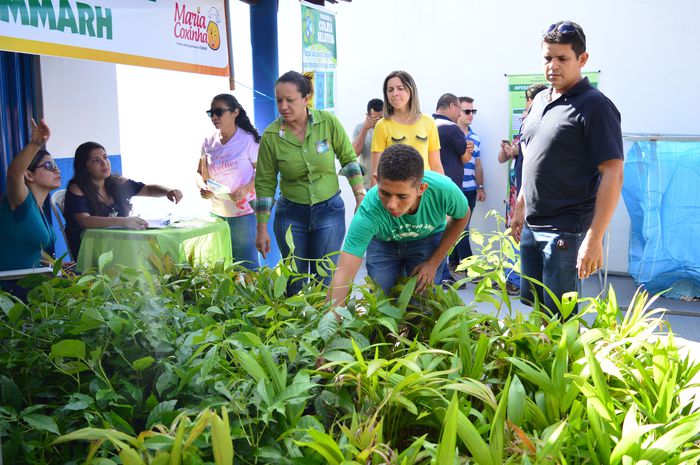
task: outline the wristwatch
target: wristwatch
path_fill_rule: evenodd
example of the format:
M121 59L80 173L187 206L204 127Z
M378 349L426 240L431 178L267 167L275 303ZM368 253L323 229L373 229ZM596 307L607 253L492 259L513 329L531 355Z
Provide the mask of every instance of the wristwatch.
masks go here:
M482 184L480 185L478 185L477 188L479 190L484 190L484 185Z
M367 190L363 188L356 191L353 191L354 195L355 196L366 195Z

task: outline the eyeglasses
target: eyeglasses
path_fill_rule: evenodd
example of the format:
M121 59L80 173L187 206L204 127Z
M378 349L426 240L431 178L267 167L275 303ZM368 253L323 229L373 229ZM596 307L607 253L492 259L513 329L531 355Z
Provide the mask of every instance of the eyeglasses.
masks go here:
M206 113L210 118L215 115L215 116L220 117L224 114L223 113L227 111L231 112L234 111L228 108L217 108L215 109L211 109L206 111Z
M564 35L570 35L568 36L578 35L581 40L585 43L585 39L573 23L569 21L565 21L559 24L553 23L545 30L544 37L556 31Z
M58 171L59 168L56 162L52 160L50 160L43 163L37 165L35 169L38 168L43 168L49 171L53 172Z
M474 116L477 112L477 109L464 109L460 110L466 115L474 114Z

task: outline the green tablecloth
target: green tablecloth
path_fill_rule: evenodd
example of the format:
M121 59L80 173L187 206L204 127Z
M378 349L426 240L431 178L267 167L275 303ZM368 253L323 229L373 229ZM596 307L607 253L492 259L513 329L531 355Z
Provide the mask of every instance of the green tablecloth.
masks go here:
M81 245L77 261L77 271L82 272L90 268L97 268L99 257L106 252L113 251L112 263L138 269L145 265L149 266L149 258L156 253L158 247L163 254L169 255L175 263L186 263L189 256L193 254L196 263L213 262L222 259L231 259L232 253L229 225L224 221L219 220L211 222L192 222L186 227L170 227L162 229L133 230L121 229L88 229L83 232Z

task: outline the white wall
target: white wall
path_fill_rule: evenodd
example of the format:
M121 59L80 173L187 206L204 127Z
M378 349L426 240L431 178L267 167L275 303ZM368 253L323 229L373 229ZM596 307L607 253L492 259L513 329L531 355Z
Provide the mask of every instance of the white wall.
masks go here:
M700 29L694 24L700 15L700 3L690 0L665 2L658 0L579 1L567 0L557 2L537 0L524 3L502 0L481 1L473 0L355 0L335 5L338 36L337 114L349 131L361 120L367 99L382 96L381 83L388 72L397 68L409 71L417 82L423 112L432 112L438 97L445 92L472 96L479 111L473 127L481 135L487 202L476 206L473 226L486 232L494 227L481 218L491 208L503 213L506 188L506 168L495 161L499 141L508 134L507 80L504 74L541 73L540 40L542 31L553 22L567 18L579 22L586 32L590 57L586 70L601 70L600 87L615 103L621 112L623 132L700 134L700 124L692 111L700 98L700 87L695 84L700 68L693 57L700 41ZM627 215L622 209L611 226L610 270L627 271Z
M158 217L169 213L182 216L208 216L210 203L200 198L194 179L203 140L215 130L205 111L209 109L211 100L217 94L230 92L228 78L129 66L117 65L117 76L123 171L124 175L148 183L157 183L180 189L185 197L177 207L162 199L133 198L134 210L146 217ZM250 52L249 6L234 0L231 4L232 35L236 89L232 92L253 119L252 66L252 56Z
M55 158L73 157L76 147L87 140L98 141L106 147L109 154L120 154L119 128L117 109L117 86L115 64L42 56L40 60L44 113L44 117L51 130L51 138L47 146Z

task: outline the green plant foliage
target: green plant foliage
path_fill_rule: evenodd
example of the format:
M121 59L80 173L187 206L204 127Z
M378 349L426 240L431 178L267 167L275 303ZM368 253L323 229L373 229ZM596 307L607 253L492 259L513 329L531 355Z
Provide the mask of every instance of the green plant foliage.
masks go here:
M31 291L26 304L0 292L0 434L4 463L113 465L118 464L188 465L203 464L373 465L532 464L696 464L700 458L700 417L694 381L700 368L680 353L672 333L664 328L657 312L648 310L648 296L640 291L623 313L611 288L607 298L579 300L580 313L563 322L536 309L527 316L512 312L502 265L515 254L513 243L503 231L471 238L483 246L483 254L464 263L470 274L482 276L475 299L495 304L498 316L479 314L453 290L434 289L415 297L415 280L403 281L388 298L370 284L358 286L348 306L334 309L341 319L329 312L323 285L307 283L300 295L286 296L287 283L298 278L289 259L253 274L236 265L179 266L153 252L151 271L122 269L106 255L93 273L46 279ZM576 301L566 298L560 302L563 313L571 312Z

